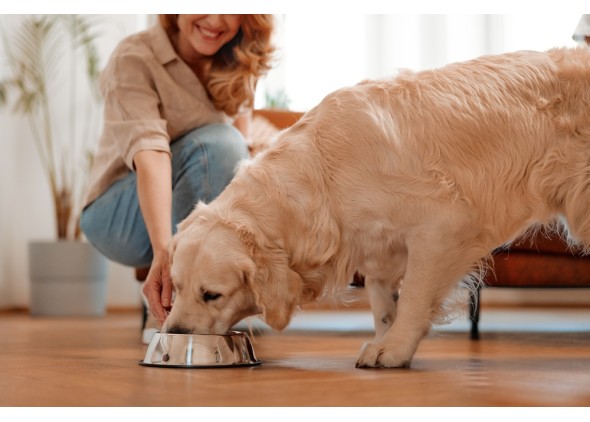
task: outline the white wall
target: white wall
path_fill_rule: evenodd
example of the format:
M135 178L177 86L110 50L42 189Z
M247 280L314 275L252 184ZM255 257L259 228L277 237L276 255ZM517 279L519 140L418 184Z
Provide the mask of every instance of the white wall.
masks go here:
M0 241L0 308L27 307L29 303L29 291L27 245L29 240L55 240L53 210L47 182L29 130L26 121L4 110L0 112ZM100 27L99 53L102 60L101 69L105 64L110 54L118 42L124 37L145 27L146 23L146 15L103 15ZM133 276L134 270L113 263L109 264L108 294L108 307L136 307L140 305L139 287ZM6 32L18 25L24 17L18 15L4 16L0 17ZM0 77L5 77L7 72L6 63L0 61ZM0 45L0 57L3 57L2 47Z
M439 67L452 62L467 60L486 54L494 54L523 49L540 51L561 46L575 46L571 37L581 15L569 12L498 15L474 14L366 14L334 13L322 11L314 14L287 14L281 22L282 47L280 67L271 71L268 78L272 83L269 90L284 90L292 101L292 108L305 111L316 105L325 95L343 86L355 84L365 78L379 78L393 76L400 69L420 70Z

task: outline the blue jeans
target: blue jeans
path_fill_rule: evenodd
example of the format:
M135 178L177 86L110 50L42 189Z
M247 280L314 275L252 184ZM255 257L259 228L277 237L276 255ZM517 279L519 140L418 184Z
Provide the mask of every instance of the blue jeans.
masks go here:
M189 215L198 201L209 202L219 195L233 178L238 161L248 157L248 149L244 139L238 130L228 124L211 124L191 131L171 143L172 163L172 229L174 233L177 224ZM81 217L81 227L89 242L108 258L124 265L136 267L150 267L153 256L150 240L139 205L137 190L137 175L132 171L128 176L115 182L100 196L83 210Z

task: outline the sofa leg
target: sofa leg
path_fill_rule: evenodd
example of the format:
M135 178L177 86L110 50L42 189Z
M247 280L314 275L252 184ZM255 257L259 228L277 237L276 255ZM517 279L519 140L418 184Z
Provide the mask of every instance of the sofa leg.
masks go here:
M470 337L472 340L476 340L480 339L478 325L479 321L480 305L480 289L479 285L475 291L470 291L469 296L469 316L471 323L471 330Z

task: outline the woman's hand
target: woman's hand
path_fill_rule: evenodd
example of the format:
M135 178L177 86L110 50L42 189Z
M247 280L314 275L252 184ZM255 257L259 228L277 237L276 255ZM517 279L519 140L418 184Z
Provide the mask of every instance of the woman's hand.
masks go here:
M143 288L143 292L148 301L150 311L157 318L160 323L164 323L172 304L172 283L170 275L169 255L166 250L162 250L154 255L150 270Z

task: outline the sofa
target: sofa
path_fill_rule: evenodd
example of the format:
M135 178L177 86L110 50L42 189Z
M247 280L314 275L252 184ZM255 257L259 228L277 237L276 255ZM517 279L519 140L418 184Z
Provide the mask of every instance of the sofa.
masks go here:
M531 237L525 237L513 243L510 247L496 250L493 254L493 269L486 274L484 288L542 288L546 289L565 288L590 288L590 256L585 255L580 251L572 250L561 237L553 233L545 233L541 231ZM470 293L470 302L471 338L475 340L480 338L478 326L480 313L480 289Z

